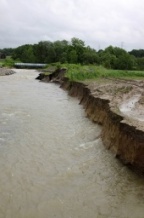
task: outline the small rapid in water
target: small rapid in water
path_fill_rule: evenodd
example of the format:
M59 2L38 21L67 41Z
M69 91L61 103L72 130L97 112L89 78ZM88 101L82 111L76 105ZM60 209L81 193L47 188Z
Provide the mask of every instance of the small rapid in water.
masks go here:
M16 74L0 77L0 179L0 218L144 218L144 179L131 171L114 158L113 154L104 147L99 136L101 132L101 127L93 123L85 117L85 113L78 100L67 95L65 91L59 88L56 84L48 83L43 83L35 80L39 72L32 70L16 70Z

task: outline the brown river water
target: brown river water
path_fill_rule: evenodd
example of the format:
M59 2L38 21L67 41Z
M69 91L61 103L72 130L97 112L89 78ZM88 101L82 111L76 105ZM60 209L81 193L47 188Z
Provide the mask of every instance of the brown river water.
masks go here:
M67 95L67 93L56 85L51 83L47 84L35 80L38 72L31 70L16 70L16 74L10 76L0 77L0 218L144 218L144 178L135 174L113 157L113 154L104 147L100 138L98 138L101 131L101 127L93 123L85 117L85 113L78 100Z

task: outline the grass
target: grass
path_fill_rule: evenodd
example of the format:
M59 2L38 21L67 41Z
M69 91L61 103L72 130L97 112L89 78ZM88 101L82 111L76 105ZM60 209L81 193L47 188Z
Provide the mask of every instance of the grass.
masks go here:
M9 67L9 68L14 66L14 60L9 56L7 56L6 59L0 59L0 67Z
M138 71L132 70L134 71L123 70L119 70L107 69L101 66L89 65L71 64L67 64L53 63L55 64L50 64L46 66L45 73L48 74L55 70L53 69L65 68L67 69L66 76L67 77L72 81L78 81L95 80L104 78L127 79L144 79L144 71Z
M101 78L116 78L133 79L144 79L144 71L133 71L121 70L117 70L107 69L101 66L95 66L93 65L85 66L73 64L64 64L66 65L62 65L62 67L66 67L67 68L67 72L66 75L70 80L75 81L93 80Z

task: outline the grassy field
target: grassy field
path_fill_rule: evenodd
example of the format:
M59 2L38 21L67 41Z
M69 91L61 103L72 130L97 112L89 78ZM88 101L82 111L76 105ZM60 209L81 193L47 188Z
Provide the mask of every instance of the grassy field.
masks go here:
M116 78L133 79L144 79L144 71L133 71L121 70L117 70L107 69L101 66L93 66L95 65L84 66L73 64L65 64L61 66L67 68L67 72L66 75L70 80L75 81L93 80L101 78Z

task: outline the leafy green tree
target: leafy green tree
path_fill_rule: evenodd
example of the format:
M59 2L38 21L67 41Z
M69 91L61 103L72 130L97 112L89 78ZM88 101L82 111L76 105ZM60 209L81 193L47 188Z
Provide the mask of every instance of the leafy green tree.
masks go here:
M64 40L62 41L55 41L53 44L55 52L55 62L58 62L59 61L63 63L67 61L67 55L68 45L68 41Z
M42 63L51 63L55 62L55 53L53 43L49 41L42 41L40 42L39 42L36 48L36 58L37 62Z
M105 51L106 52L112 55L115 55L118 59L118 57L127 53L124 49L117 47L110 46L106 48Z
M139 50L134 49L133 50L129 52L129 54L134 56L138 58L140 58L144 57L144 49L137 49Z
M75 50L75 54L77 54L77 62L79 63L83 63L83 58L84 48L85 44L84 41L83 41L79 39L74 37L74 38L71 39L71 50Z
M71 43L74 48L79 47L84 47L85 45L84 41L81 40L81 39L73 37L71 40Z
M127 53L125 54L124 54L120 56L119 57L116 62L116 64L115 69L126 70L132 70L133 69L135 64L134 61L133 57Z
M74 64L78 63L78 56L76 50L71 50L69 53L69 62L72 63L76 63Z
M13 48L3 48L5 49L0 49L0 53L2 53L6 56L11 56L12 55L14 50L16 49Z
M27 62L30 63L34 63L36 60L36 58L34 54L33 45L25 45L21 46L15 49L13 53L12 57L14 60L19 59L21 59L19 60L25 63Z
M68 56L67 52L64 52L60 55L59 60L61 63L67 63L68 61Z
M99 64L99 58L97 52L93 49L88 46L84 49L83 56L83 63L86 64Z
M105 51L101 53L100 58L100 63L105 67L109 69L114 69L116 64L117 57L113 54L112 54L107 51Z
M105 67L108 68L124 70L130 70L134 68L136 66L134 57L128 53L128 52L123 49L117 47L109 46L103 51L99 52L100 63Z
M136 69L140 70L144 70L144 57L140 58L136 58L136 64L137 62Z
M23 62L49 63L53 63L58 62L65 63L69 62L69 63L92 64L100 64L107 68L114 69L143 69L143 59L138 59L134 57L134 55L139 57L140 58L144 55L144 50L132 50L132 52L128 53L128 52L121 48L110 46L105 49L106 50L101 50L97 52L89 46L85 47L85 42L78 38L73 37L69 43L67 40L61 40L63 41L58 40L54 42L48 41L42 41L37 44L31 45L23 45L13 50L13 55L11 56L15 59L19 59ZM11 50L6 51L11 53Z
M35 63L35 57L33 52L33 48L30 44L29 46L25 47L24 52L23 50L22 57L21 58L23 62Z

